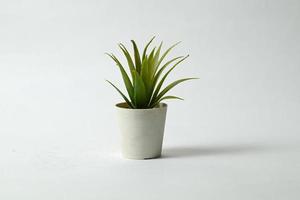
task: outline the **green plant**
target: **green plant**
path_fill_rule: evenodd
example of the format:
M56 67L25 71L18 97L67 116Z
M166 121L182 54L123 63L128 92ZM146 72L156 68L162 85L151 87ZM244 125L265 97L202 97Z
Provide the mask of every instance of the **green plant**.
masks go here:
M183 100L182 98L174 96L164 96L168 91L178 84L182 82L197 78L185 78L177 80L168 85L162 89L162 85L169 74L176 66L186 59L190 55L176 57L168 61L162 65L163 61L167 55L178 43L175 44L170 47L161 55L162 41L158 47L159 48L154 47L150 52L150 54L147 53L148 48L154 39L154 36L147 44L144 49L142 54L140 54L137 46L134 40L131 40L133 47L134 52L134 56L132 57L129 52L123 44L118 45L126 58L129 69L130 71L131 77L130 79L128 75L122 64L114 54L105 53L110 56L119 68L128 94L129 98L118 89L114 84L107 80L121 95L124 99L130 108L136 109L147 108L152 108L158 105L162 100L171 99L178 99ZM162 76L164 70L173 63L173 66Z

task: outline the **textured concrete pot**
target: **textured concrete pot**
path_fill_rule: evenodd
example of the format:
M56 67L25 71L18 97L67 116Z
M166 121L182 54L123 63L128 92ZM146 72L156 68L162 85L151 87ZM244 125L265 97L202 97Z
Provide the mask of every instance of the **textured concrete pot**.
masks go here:
M121 131L121 139L122 153L123 157L130 159L147 159L160 157L162 149L164 130L167 108L167 104L161 103L158 107L149 109L129 109L126 103L120 103L116 105L119 124Z

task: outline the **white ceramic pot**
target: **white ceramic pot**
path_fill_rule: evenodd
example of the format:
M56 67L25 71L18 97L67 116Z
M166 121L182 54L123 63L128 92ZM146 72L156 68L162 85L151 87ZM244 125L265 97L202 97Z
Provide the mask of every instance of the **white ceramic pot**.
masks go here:
M121 131L121 139L122 153L123 157L130 159L147 159L160 157L162 149L164 130L167 108L167 104L161 102L158 107L153 108L149 109L129 109L126 103L120 103L116 105L119 124Z

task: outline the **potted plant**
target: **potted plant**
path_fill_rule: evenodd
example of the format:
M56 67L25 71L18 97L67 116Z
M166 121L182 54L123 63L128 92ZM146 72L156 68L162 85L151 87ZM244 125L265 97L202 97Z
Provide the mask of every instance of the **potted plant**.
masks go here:
M179 83L196 78L186 78L177 80L163 88L162 86L170 72L179 64L185 60L188 56L178 56L162 64L167 55L178 43L175 44L170 47L163 53L161 53L162 47L162 41L157 49L155 46L148 54L148 49L154 38L154 37L146 44L141 55L134 40L131 40L133 47L133 57L129 52L125 46L121 43L118 45L127 60L127 65L131 74L129 76L124 67L119 60L114 54L107 54L115 63L118 67L122 76L128 96L127 96L117 87L111 82L107 80L119 93L123 98L125 102L116 104L118 119L121 130L122 155L126 158L133 159L146 159L160 157L161 153L166 115L167 108L167 104L161 102L164 100L171 99L178 99L183 100L182 98L174 96L167 96L166 93Z

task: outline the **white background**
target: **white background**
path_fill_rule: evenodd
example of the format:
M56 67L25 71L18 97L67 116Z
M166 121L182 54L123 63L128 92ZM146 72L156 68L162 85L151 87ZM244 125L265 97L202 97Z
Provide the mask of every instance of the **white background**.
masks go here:
M300 114L300 1L295 0L211 1L184 0L152 1L20 1L6 1L0 0L0 199L7 200L17 199L36 200L156 199L189 199L272 200L281 199L296 200L300 198ZM156 45L162 40L167 47L178 41L184 41L173 51L172 56L190 54L190 58L173 72L168 80L189 76L201 77L197 81L186 82L169 93L180 96L187 100L169 102L169 107L165 135L163 155L161 159L138 161L122 160L119 154L119 134L115 116L114 104L121 101L121 97L103 80L108 79L122 87L119 70L103 52L113 52L120 56L117 43L122 42L130 46L130 39L135 39L142 47L153 35L157 36Z

